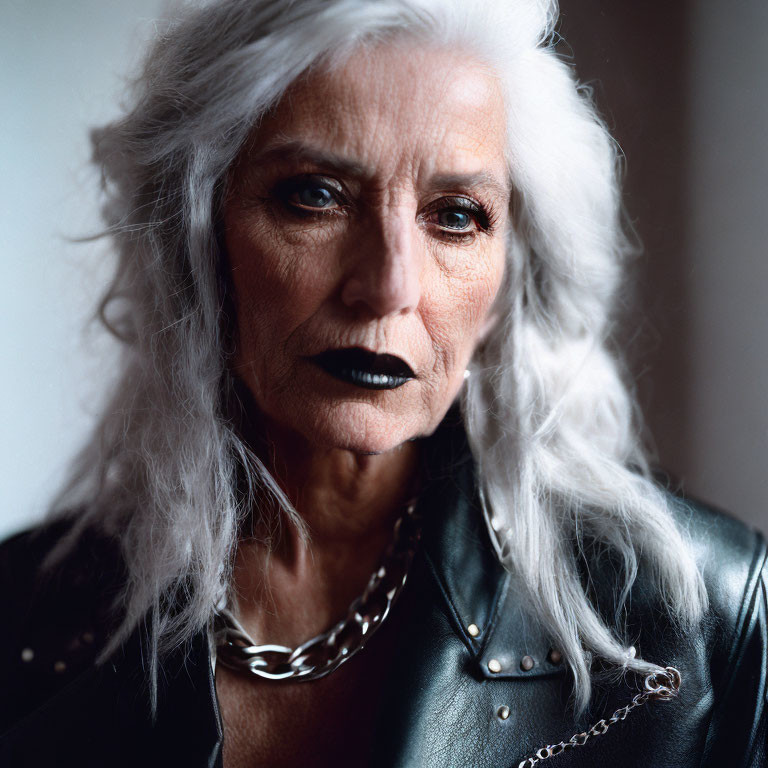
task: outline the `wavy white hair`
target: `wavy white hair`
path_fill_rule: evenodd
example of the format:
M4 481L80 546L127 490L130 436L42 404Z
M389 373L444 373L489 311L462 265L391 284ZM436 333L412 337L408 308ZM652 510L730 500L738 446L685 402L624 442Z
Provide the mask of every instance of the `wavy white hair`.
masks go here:
M104 215L119 252L119 267L102 305L104 321L124 343L123 374L94 436L82 452L64 498L79 511L69 542L94 522L119 534L128 569L125 618L107 653L147 616L153 671L161 654L204 628L229 581L239 521L265 492L299 525L297 513L228 420L234 385L227 371L228 337L223 320L224 291L216 229L227 172L253 127L295 79L313 67L334 66L359 47L404 38L419 44L458 47L488 65L501 81L507 103L509 172L515 189L506 282L496 306L501 320L476 356L462 402L466 429L477 465L489 529L501 562L522 574L532 604L573 671L578 709L589 701L591 656L645 673L656 666L630 656L616 628L608 626L589 601L579 577L578 561L587 542L609 547L622 562L622 597L635 579L640 551L650 566L674 616L683 623L696 621L707 602L703 584L684 538L674 526L664 494L650 480L638 435L634 403L609 344L615 300L628 247L621 225L617 151L584 91L577 86L572 69L552 49L557 3L547 0L225 0L182 8L154 45L136 82L132 109L121 119L93 132L94 158L103 170L106 193Z

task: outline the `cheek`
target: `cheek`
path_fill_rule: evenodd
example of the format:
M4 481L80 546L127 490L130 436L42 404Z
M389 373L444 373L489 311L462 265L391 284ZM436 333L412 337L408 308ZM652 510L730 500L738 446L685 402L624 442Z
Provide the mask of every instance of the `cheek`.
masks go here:
M442 361L446 374L452 379L456 373L455 369L463 369L474 350L479 335L499 290L504 275L504 257L503 246L494 244L485 253L460 261L451 269L444 269L435 277L427 295L425 319L433 345L443 353L438 356Z
M330 291L333 280L333 270L329 268L328 245L310 233L291 232L286 235L268 223L266 216L246 218L225 217L227 253L235 295L240 356L253 359L255 353L271 355L297 327L316 311Z

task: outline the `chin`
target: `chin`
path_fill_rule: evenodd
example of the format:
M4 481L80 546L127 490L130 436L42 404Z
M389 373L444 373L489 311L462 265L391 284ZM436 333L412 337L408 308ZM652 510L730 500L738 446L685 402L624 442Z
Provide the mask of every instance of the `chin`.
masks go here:
M386 453L397 448L402 444L429 432L422 413L392 410L384 406L362 402L341 402L326 405L315 410L300 430L308 442L324 447L351 451L360 454L374 455Z

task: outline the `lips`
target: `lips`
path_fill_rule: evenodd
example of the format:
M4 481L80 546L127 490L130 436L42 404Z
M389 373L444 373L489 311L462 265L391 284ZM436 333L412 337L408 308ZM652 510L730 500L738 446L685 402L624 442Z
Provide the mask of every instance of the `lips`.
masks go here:
M331 349L309 358L318 366L335 378L362 388L377 390L388 390L395 389L415 378L415 373L405 361L395 355L385 354L377 354L361 348Z

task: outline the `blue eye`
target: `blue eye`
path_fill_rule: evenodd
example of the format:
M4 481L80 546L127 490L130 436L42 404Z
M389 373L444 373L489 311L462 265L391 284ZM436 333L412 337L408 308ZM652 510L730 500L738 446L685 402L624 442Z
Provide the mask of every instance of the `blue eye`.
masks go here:
M454 242L468 243L473 242L476 236L490 233L493 228L491 219L487 208L471 198L461 195L449 195L433 201L420 216L429 224L435 236Z
M446 209L438 213L437 222L441 227L453 230L466 230L470 225L472 221L471 216L467 213L461 211Z
M336 203L333 195L330 190L325 187L315 184L307 184L296 189L294 193L296 201L300 204L309 208L320 208L318 209L333 207Z
M313 216L317 214L333 213L341 211L344 207L346 201L343 188L338 182L331 178L318 175L303 175L279 181L274 188L273 194L288 209L289 213L299 216Z

